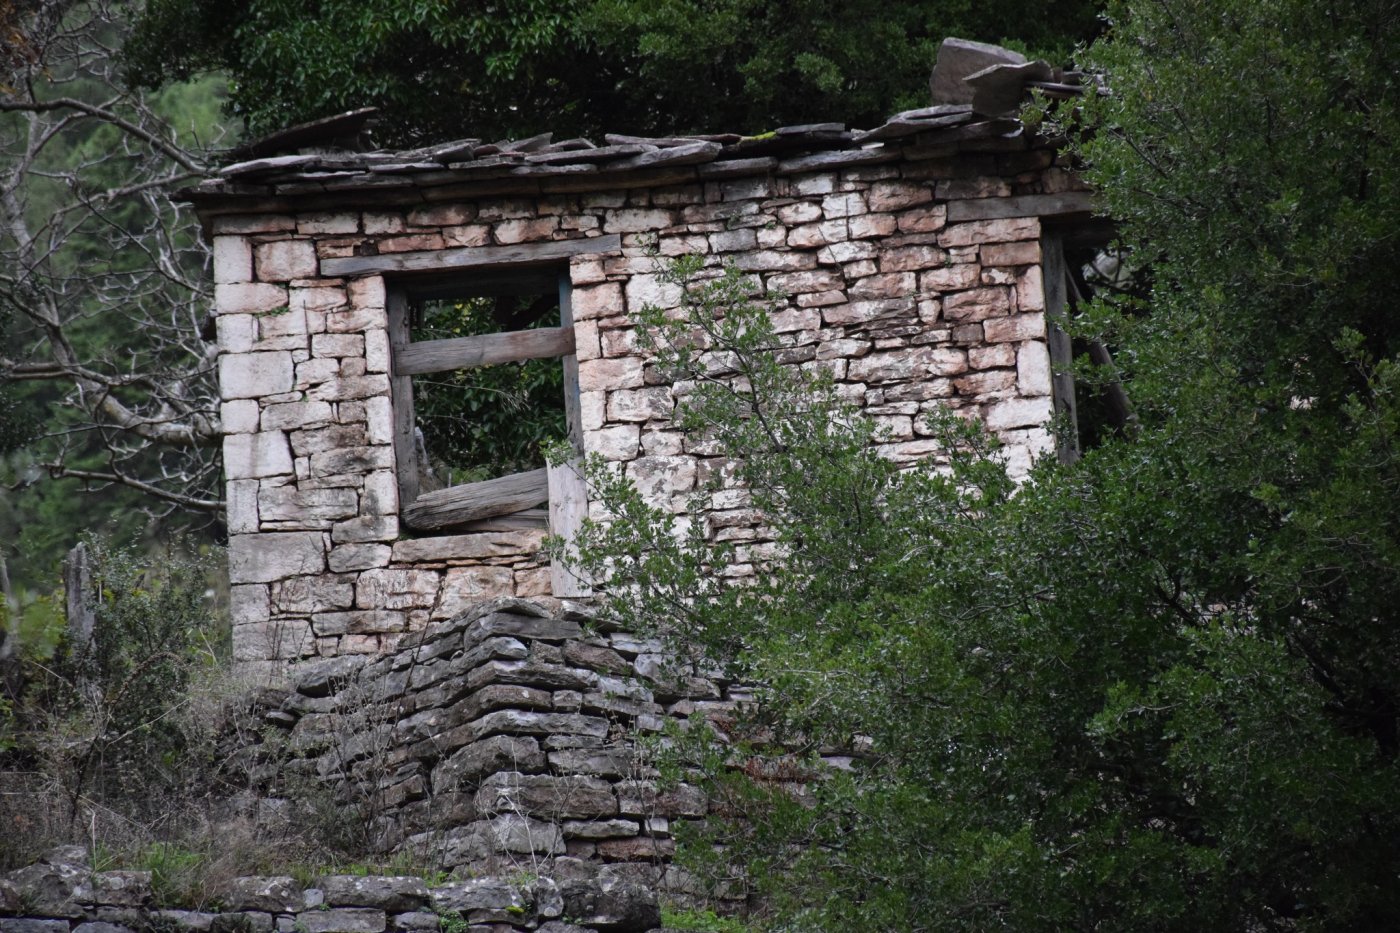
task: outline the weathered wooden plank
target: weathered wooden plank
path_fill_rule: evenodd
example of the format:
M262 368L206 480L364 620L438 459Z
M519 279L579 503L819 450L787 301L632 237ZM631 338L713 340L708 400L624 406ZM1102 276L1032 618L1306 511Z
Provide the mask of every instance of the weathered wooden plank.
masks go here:
M568 438L576 455L582 456L584 449L581 416L581 400L578 379L578 360L572 351L562 359L564 403ZM558 293L561 327L573 333L574 326L571 297L571 282L567 272L559 276Z
M1074 379L1071 369L1073 356L1070 337L1066 330L1068 311L1067 305L1066 268L1062 241L1058 235L1046 234L1041 240L1048 348L1052 370L1052 398L1054 414L1062 421L1056 439L1057 456L1063 463L1075 463L1080 457L1078 438L1077 409Z
M468 247L442 250L421 250L383 255L330 258L321 261L321 275L333 276L420 271L442 271L506 265L554 262L566 260L576 255L601 252L614 252L620 249L620 235L613 234L596 237L503 246Z
M402 511L401 519L410 529L422 531L442 530L473 521L505 515L538 506L548 498L548 480L545 468L474 483L451 487L422 494Z
M532 508L500 516L465 523L455 530L463 532L485 532L542 529L548 529L548 509Z
M572 327L554 327L411 343L395 349L394 372L396 377L486 366L533 359L557 357L574 353L575 339Z
M396 472L401 507L416 500L419 490L419 475L414 430L412 381L406 374L391 372L390 389ZM408 343L410 326L406 296L401 290L393 289L388 293L387 300L391 362Z
M565 540L565 560L556 559L551 562L551 586L553 596L561 598L592 596L590 582L579 575L579 568L568 566L577 555L575 544L584 519L587 514L587 495L581 457L548 468L549 525L552 534Z
M955 222L1022 217L1049 217L1091 213L1096 205L1090 193L1078 191L1051 194L1029 195L1001 198L986 198L952 201L947 204L947 218L949 222Z

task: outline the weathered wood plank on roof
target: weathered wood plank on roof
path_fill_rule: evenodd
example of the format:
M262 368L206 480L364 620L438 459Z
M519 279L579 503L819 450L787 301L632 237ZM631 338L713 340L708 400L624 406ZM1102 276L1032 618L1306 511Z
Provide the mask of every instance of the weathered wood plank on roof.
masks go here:
M947 205L947 221L954 222L999 219L1018 217L1047 217L1091 213L1096 205L1088 192L1072 191L1053 194L1029 195L1001 198L986 198L952 201Z

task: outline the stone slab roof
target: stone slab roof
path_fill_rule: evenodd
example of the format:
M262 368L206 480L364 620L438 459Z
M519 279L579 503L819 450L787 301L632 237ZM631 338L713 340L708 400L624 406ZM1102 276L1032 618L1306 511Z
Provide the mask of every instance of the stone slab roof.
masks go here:
M837 122L787 126L754 137L734 134L652 137L606 134L600 143L583 137L555 141L552 133L516 140L459 139L409 150L355 150L352 143L375 112L370 107L284 130L244 146L241 153L254 156L226 166L215 176L179 193L206 214L280 209L293 199L300 205L353 191L358 203L401 203L485 194L547 194L678 183L776 172L790 174L913 159L945 158L960 152L1002 152L1058 143L1037 135L1015 118L1020 103L1032 88L1052 98L1076 97L1095 84L1091 78L1025 60L1014 52L951 38L945 41L930 83L937 101L933 106L898 113L871 130L854 129Z

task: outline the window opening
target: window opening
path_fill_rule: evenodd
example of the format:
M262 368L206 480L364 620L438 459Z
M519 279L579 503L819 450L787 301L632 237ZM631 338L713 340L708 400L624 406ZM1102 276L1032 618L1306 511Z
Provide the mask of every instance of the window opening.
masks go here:
M514 527L545 525L559 498L574 498L567 480L551 474L543 454L545 445L565 439L581 454L577 378L567 274L558 269L522 268L447 279L407 281L390 290L390 332L393 361L392 388L401 523L408 529L428 533L475 529L488 519Z
M544 446L567 435L564 401L564 373L557 357L529 359L411 376L420 493L545 467ZM559 327L558 294L426 299L410 306L410 339L415 342L482 336L497 333Z

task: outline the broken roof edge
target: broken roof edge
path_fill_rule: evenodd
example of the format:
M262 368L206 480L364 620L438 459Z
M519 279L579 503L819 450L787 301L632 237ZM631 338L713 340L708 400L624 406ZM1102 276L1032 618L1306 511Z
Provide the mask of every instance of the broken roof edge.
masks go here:
M1084 92L1083 77L998 47L952 38L943 41L930 82L936 101L932 106L897 113L874 130L853 130L838 122L786 126L757 136L730 134L653 137L606 134L602 146L581 137L554 142L551 134L487 143L471 137L408 150L357 151L341 148L349 137L359 135L373 111L366 108L285 129L238 149L247 158L223 168L218 176L178 191L175 198L193 203L202 218L231 213L256 213L343 207L347 193L363 206L398 206L486 196L539 196L661 186L769 174L796 174L901 161L948 158L964 153L989 153L1059 147L1063 140L1041 136L1016 116L1023 99L1035 88L1054 97L1072 97ZM297 154L274 155L278 146L304 146Z

